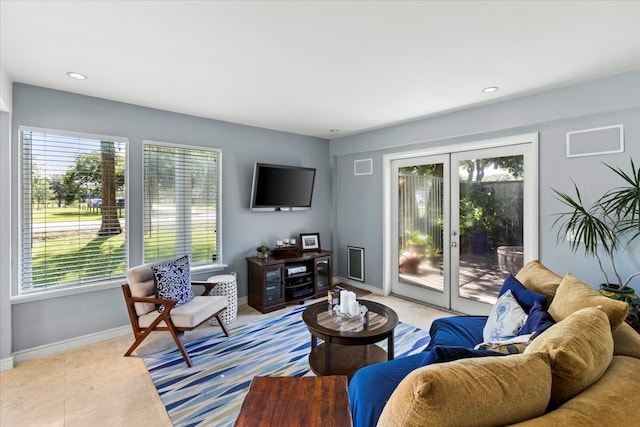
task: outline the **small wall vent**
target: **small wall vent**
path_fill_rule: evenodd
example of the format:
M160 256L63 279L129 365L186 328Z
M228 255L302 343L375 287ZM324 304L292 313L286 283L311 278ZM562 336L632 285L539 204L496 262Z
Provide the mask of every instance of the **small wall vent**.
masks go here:
M355 160L354 163L354 175L358 176L359 175L372 175L372 159L363 159L359 160Z
M348 246L348 278L359 281L364 281L364 248Z
M615 153L620 153L624 151L624 140L623 125L616 125L612 126L602 127L569 132L566 135L566 149L567 157L579 157Z

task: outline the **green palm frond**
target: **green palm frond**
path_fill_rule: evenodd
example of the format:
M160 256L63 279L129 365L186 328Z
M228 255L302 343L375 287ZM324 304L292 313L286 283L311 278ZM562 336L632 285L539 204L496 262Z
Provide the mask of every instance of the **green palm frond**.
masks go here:
M565 205L569 210L555 214L556 218L552 224L552 228L557 228L557 243L568 240L572 252L576 253L583 247L585 255L595 257L598 261L600 269L608 282L607 274L602 266L602 259L599 253L606 253L606 257L610 262L614 273L619 282L620 287L625 287L633 276L623 283L616 268L614 254L624 241L627 245L640 236L640 171L631 158L631 173L627 172L622 169L604 164L622 180L623 184L606 192L592 204L587 207L584 203L577 184L573 181L574 195L552 189L555 194L555 198Z

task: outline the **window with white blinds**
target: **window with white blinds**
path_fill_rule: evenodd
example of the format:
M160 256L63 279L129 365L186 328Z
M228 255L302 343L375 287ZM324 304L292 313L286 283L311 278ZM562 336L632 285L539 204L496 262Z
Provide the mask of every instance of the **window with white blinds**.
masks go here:
M205 264L220 261L220 242L218 238L218 227L220 215L220 159L222 153L218 150L179 146L155 142L144 141L144 263L190 254L191 265Z
M123 276L126 268L125 197L125 167L127 140L122 138L98 136L20 127L22 185L20 193L20 293L27 293L63 287L96 283Z

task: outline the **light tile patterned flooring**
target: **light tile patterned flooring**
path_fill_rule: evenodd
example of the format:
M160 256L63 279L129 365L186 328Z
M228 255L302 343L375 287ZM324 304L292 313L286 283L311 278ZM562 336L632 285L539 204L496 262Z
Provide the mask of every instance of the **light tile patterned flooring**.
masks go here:
M152 334L131 357L122 357L133 340L132 334L18 364L14 369L0 372L0 427L45 426L85 427L90 426L172 426L168 416L147 371L141 356L165 349L174 345L168 333L157 332ZM382 303L394 309L402 322L428 330L433 320L451 314L440 310L392 296L385 297L369 294L363 298ZM230 334L238 326L281 314L295 305L264 315L246 305L240 305L237 319L230 327ZM220 330L207 324L184 335L183 340L188 341Z

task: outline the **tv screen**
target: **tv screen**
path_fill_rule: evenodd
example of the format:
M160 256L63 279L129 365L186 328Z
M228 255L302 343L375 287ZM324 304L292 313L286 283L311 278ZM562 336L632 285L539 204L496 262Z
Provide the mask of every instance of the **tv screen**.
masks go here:
M256 163L254 167L253 181L251 199L251 210L258 211L291 210L309 210L311 206L316 169L312 168Z

